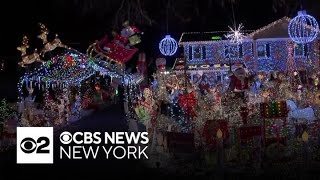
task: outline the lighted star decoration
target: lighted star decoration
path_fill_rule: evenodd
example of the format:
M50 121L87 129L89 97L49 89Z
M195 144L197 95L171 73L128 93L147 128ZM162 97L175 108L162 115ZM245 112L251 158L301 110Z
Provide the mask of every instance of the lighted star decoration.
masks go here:
M224 36L226 37L226 38L230 40L231 43L237 44L241 44L243 39L245 38L245 36L243 32L242 33L243 25L241 24L240 23L238 27L234 26L236 27L233 28L229 26L228 26L230 31L231 32Z

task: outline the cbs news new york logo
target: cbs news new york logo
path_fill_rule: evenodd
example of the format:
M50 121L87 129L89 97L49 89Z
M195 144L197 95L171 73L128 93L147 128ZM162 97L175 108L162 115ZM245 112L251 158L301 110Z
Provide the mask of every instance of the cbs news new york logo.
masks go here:
M20 164L53 164L53 127L17 127L17 163Z

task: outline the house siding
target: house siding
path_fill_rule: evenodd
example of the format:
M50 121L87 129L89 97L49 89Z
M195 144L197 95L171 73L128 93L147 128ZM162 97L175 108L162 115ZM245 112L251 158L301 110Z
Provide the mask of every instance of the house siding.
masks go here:
M287 71L288 50L288 46L291 40L287 38L281 38L277 39L271 38L269 39L260 39L254 41L250 39L245 41L241 44L241 55L237 54L236 57L230 58L226 57L226 49L225 49L228 45L226 41L222 41L209 43L199 43L193 42L183 44L185 56L187 59L187 64L190 65L211 64L215 64L244 63L247 67L249 71ZM306 52L301 56L294 56L295 61L297 70L307 70L316 66L318 66L318 60L319 50L318 41L311 42L313 43L306 44ZM256 49L257 58L254 55L254 49ZM264 53L260 50L265 46ZM256 48L253 48L254 44L256 44ZM194 50L199 47L199 49L195 51Z

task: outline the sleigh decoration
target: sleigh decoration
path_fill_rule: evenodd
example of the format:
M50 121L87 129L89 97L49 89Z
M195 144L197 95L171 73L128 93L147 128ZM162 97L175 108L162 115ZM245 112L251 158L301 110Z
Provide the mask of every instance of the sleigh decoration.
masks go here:
M141 41L139 34L141 33L139 29L134 26L129 26L128 22L126 22L122 25L124 26L120 34L114 31L112 33L112 37L109 37L106 35L100 40L90 45L87 50L87 54L89 57L102 59L110 64L108 64L109 68L113 64L119 64L122 66L132 58L138 51L139 50L135 45L139 44Z

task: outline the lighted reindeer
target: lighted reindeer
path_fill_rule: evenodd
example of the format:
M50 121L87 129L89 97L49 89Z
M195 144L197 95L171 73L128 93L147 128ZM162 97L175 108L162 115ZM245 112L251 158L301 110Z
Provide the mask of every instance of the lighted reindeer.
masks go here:
M30 64L34 63L35 62L39 62L43 63L43 62L40 58L40 56L36 48L33 53L28 55L27 52L28 47L29 49L29 43L28 45L29 40L28 40L27 36L24 36L22 41L22 45L16 48L21 52L21 57L22 61L18 63L20 66L25 67Z
M68 48L68 46L64 45L61 41L58 36L58 34L55 35L55 39L51 42L48 41L47 38L49 31L45 25L41 23L39 23L40 28L41 32L37 37L43 41L44 47L39 54L43 57L47 52L52 51L58 47L64 48Z

